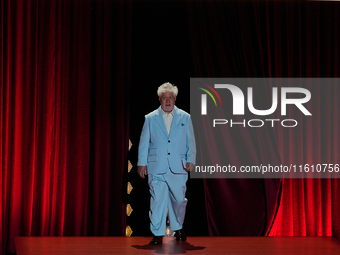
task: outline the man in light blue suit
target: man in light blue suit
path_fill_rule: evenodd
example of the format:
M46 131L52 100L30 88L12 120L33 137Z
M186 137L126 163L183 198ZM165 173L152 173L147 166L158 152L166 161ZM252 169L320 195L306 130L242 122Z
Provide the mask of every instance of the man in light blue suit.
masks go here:
M165 236L167 209L170 223L170 230L176 231L176 241L186 241L186 236L182 228L185 215L187 200L185 197L186 189L186 183L188 179L188 172L194 168L196 153L195 141L191 119L189 114L175 106L175 103L178 92L177 87L169 83L164 83L159 87L157 92L161 106L159 108L145 116L145 120L140 139L138 159L138 173L143 179L147 174L150 193L151 194L149 215L150 219L150 229L154 236L149 244L156 245L162 243L162 237Z

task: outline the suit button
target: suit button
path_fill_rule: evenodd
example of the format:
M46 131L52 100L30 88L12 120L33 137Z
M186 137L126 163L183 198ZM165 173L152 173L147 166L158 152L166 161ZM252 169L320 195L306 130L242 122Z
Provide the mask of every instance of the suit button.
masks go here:
M167 141L170 143L170 140Z
M167 154L170 155L170 153Z

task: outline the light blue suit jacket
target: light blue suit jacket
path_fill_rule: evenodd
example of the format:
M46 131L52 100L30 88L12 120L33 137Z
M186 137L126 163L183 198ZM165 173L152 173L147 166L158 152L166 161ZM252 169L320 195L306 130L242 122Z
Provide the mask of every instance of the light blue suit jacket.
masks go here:
M187 162L195 164L196 152L196 148L194 134L190 115L184 111L174 106L174 114L171 126L170 134L168 134L163 117L161 107L145 116L145 120L140 139L138 159L138 165L146 165L148 174L161 174L167 172L169 167L173 173L187 173L184 168L182 162L182 158Z

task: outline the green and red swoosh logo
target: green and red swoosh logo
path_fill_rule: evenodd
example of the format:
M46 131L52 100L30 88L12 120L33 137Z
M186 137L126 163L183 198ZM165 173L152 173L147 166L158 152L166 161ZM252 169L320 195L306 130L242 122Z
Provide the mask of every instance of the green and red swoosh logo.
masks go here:
M222 102L220 97L219 95L214 88L209 85L199 82L196 83L199 83L205 86L211 90L217 97L222 107ZM208 90L204 88L199 87L199 89L200 89L207 93L213 100L215 104L216 107L217 105L216 101L212 93Z

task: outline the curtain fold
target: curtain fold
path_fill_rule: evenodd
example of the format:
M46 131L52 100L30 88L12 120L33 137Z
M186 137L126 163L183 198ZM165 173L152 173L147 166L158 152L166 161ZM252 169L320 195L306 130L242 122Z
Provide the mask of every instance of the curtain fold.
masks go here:
M88 0L62 1L25 0L9 1L1 1L1 102L0 155L1 177L0 233L2 253L15 251L14 236L114 235L125 235L124 181L124 172L127 162L129 122L128 105L130 66L130 36L131 2L93 1ZM106 31L98 31L103 26Z

